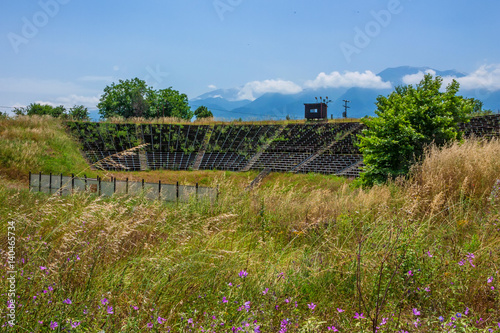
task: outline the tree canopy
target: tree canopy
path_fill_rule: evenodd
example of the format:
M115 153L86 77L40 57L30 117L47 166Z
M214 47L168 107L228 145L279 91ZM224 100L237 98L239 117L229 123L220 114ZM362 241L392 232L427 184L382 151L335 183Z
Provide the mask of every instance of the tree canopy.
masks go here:
M194 115L195 115L197 119L214 117L211 111L205 106L200 106L194 111Z
M136 78L129 80L120 80L117 84L113 82L110 86L106 86L98 104L99 112L102 118L109 118L115 116L120 116L125 118L136 117L152 118L159 117L176 117L184 119L192 119L193 113L189 108L187 95L178 92L170 87L166 89L155 90L147 85L145 81Z
M88 110L85 106L81 105L76 105L69 109L69 111L62 105L54 107L50 105L44 105L37 103L32 103L26 107L15 108L13 112L17 115L49 115L53 117L66 118L70 118L76 120L89 120L89 115Z
M377 99L376 117L366 117L361 120L367 127L359 137L359 146L363 156L365 168L361 176L362 183L366 185L385 182L389 178L407 174L412 164L419 160L423 154L426 146L432 143L441 146L452 140L460 138L458 123L468 121L467 115L474 111L474 101L458 96L459 84L455 80L447 86L445 91L441 93L442 78L428 74L417 86L399 86L387 97L380 95Z

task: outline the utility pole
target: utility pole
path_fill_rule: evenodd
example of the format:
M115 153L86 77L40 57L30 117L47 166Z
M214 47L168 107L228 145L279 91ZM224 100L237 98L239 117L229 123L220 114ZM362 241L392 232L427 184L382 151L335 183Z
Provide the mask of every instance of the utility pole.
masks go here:
M345 111L343 113L343 118L347 118L347 109L351 107L348 106L348 103L352 102L348 100L342 100L345 102L344 109L345 107Z

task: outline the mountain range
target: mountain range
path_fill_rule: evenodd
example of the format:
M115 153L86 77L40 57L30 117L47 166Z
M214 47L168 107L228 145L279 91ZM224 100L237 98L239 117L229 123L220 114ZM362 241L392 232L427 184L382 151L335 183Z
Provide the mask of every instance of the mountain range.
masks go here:
M399 67L386 69L377 74L384 82L391 82L392 88L361 88L357 87L347 88L335 88L305 89L298 93L294 94L266 93L252 101L247 99L238 99L241 88L219 89L208 92L195 98L190 101L191 108L194 110L199 106L203 105L210 109L216 118L230 120L240 118L244 120L277 119L284 119L288 116L292 119L304 119L304 103L312 103L316 101L315 97L328 97L331 101L328 106L329 117L340 118L344 109L344 100L350 101L347 115L351 118L360 118L374 115L376 99L379 95L388 96L396 86L406 84L402 81L405 76L431 71L440 76L445 77L449 76L459 78L466 76L467 74L452 70L441 71L427 67L418 67L403 66ZM483 101L485 109L496 110L500 108L500 91L490 92L477 89L475 90L461 90L460 94L466 97L472 97Z

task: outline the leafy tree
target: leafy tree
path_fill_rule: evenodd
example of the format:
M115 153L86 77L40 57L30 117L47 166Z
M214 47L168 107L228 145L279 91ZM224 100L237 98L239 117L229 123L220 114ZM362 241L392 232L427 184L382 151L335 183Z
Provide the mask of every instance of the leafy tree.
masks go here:
M471 98L467 99L472 103L473 107L472 115L475 116L493 115L493 111L488 109L483 109L483 102L477 99Z
M118 84L113 83L109 86L105 86L104 93L101 97L100 102L97 106L102 118L107 118L115 116L120 116L125 118L136 117L152 118L161 116L172 117L177 117L185 119L191 119L193 114L188 105L188 99L186 95L170 88L155 91L152 87L147 86L146 82L137 78L129 80L119 80Z
M205 106L200 106L194 111L194 115L195 115L197 119L214 117L211 111Z
M64 106L60 105L61 106L53 107L50 115L57 118L58 117L65 115L66 115L66 110Z
M142 116L144 110L143 105L143 101L151 93L145 82L136 78L129 80L119 80L119 84L112 83L111 85L104 88L104 94L101 96L99 104L97 106L102 118L109 118L115 116L121 116L125 118Z
M158 90L154 92L153 97L154 102L150 110L150 118L162 116L167 117L173 117L180 118L190 120L194 115L189 106L187 94L181 94L177 91L169 87L170 88Z
M32 103L26 107L22 108L15 108L13 112L17 115L29 115L27 116L36 115L49 115L53 117L59 117L65 115L66 111L65 107L61 105L56 107L53 107L49 105L42 105L38 103Z
M81 120L86 121L90 119L88 110L85 106L81 105L74 105L73 107L69 109L69 111L68 115L74 120Z
M398 87L387 97L381 96L377 97L377 117L366 117L362 121L367 127L359 137L359 146L364 158L365 169L361 176L361 182L366 185L385 182L389 178L407 174L411 165L420 159L426 146L432 143L441 146L452 140L460 138L460 134L457 127L458 123L468 121L467 115L473 111L473 103L469 100L457 95L460 86L455 80L448 85L445 92L441 92L442 77L433 78L429 73L415 88L411 85Z

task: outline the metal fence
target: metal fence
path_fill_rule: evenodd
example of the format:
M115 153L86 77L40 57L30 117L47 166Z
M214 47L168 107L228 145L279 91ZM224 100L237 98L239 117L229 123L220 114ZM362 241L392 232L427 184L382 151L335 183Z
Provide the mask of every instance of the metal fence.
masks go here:
M61 195L62 196L69 195L76 192L87 192L94 193L100 196L125 195L143 195L147 198L153 200L161 200L171 202L187 202L190 200L209 200L214 203L218 196L218 189L209 187L195 186L179 185L179 183L173 184L152 183L144 182L134 182L127 180L118 180L115 178L110 181L105 181L99 178L93 178L69 176L57 175L51 175L34 174L29 172L29 183L30 191Z

